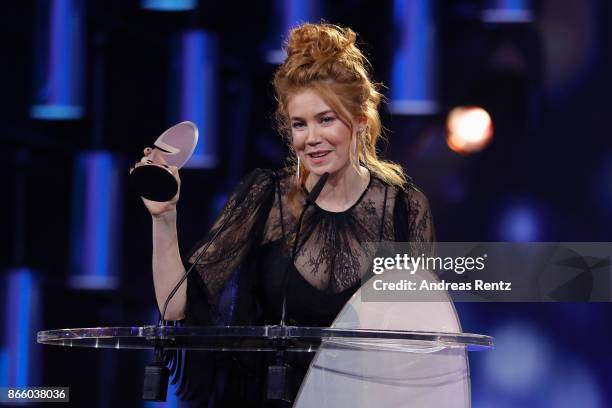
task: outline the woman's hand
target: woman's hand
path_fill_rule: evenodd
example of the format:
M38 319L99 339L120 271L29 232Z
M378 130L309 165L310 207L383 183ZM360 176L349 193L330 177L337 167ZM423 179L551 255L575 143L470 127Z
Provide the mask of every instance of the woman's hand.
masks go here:
M178 168L175 166L168 166L162 156L160 155L158 150L148 147L143 150L144 155L139 162L135 163L134 167L130 169L130 173L137 167L148 164L157 164L162 166L169 170L176 180L178 185L177 193L171 200L164 202L159 202L146 199L141 197L149 213L155 218L167 215L171 215L176 213L176 206L179 199L181 181L178 172Z

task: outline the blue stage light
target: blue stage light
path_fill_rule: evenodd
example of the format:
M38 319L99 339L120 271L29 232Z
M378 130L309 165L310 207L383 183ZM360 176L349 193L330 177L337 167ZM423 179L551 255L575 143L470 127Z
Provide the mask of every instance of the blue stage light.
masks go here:
M119 206L120 198L119 173L122 164L107 152L99 151L81 154L77 159L75 165L72 231L72 273L69 279L70 286L74 288L89 289L115 289L118 284L118 269L119 235L118 231L120 219Z
M203 30L191 30L180 35L174 56L173 66L177 69L173 76L177 82L175 88L180 91L172 96L169 108L171 122L190 121L197 125L199 133L198 143L191 158L184 167L191 168L214 168L218 163L217 120L217 85L218 59L217 40L215 36Z
M313 0L275 0L274 6L276 15L274 31L272 38L272 48L266 52L266 62L273 64L280 64L286 59L286 54L284 50L280 48L280 44L283 38L286 38L290 30L300 24L308 22L318 22L321 14L319 1Z
M557 374L549 386L550 392L550 396L547 406L558 408L572 408L576 407L585 408L603 408L608 405L604 404L602 393L599 386L599 379L585 365L578 363L568 363L561 358L559 369L553 371Z
M533 207L526 204L514 204L506 209L501 216L499 234L502 241L517 242L525 242L536 241L541 237L539 218L537 212Z
M166 11L170 12L175 11L187 11L192 10L196 8L198 4L198 0L141 0L141 7L144 9L159 11Z
M504 396L503 401L508 396L520 397L533 394L542 389L549 379L549 375L552 371L552 345L543 332L529 322L517 321L503 324L491 333L495 339L495 351L484 356L484 370L489 383L486 387L494 387Z
M80 106L62 105L33 105L30 110L30 116L35 119L52 120L67 120L78 119L82 117L84 113L84 109Z
M5 318L4 334L6 350L4 349L6 361L2 363L4 367L2 375L4 381L3 385L14 387L26 387L37 383L40 370L38 369L39 361L37 357L36 332L41 329L39 325L40 311L40 293L38 280L32 270L25 268L17 268L9 271L5 288L6 307L4 312Z
M488 0L485 7L482 12L482 20L489 23L527 23L532 22L534 18L530 0Z
M9 356L8 352L2 349L0 349L0 387L3 386L8 386L9 370Z
M394 0L393 24L394 37L397 41L394 45L391 79L390 111L395 114L416 115L434 114L438 111L435 86L436 80L436 25L433 14L432 5L432 0Z
M40 25L37 32L38 42L36 49L34 69L35 69L34 99L30 112L31 118L49 120L71 120L80 118L84 115L83 98L83 72L84 62L83 41L84 35L83 8L81 0L52 0L39 3L44 9L40 14L48 17L47 21Z

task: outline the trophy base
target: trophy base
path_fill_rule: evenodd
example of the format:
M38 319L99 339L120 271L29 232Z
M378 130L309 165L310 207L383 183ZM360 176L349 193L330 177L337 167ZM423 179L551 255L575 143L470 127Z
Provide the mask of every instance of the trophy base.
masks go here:
M130 176L130 182L137 193L142 197L151 201L162 202L170 201L178 192L178 183L172 174L163 166L155 164L145 164L134 169Z

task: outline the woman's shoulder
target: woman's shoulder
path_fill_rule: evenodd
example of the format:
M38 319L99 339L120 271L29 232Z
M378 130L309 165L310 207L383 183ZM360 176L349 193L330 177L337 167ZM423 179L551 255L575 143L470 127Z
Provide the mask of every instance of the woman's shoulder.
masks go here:
M407 177L407 181L406 185L402 187L402 191L406 198L412 201L415 201L423 204L424 205L428 205L428 200L426 195L422 189L415 182L411 177Z
M242 179L239 184L239 188L244 187L251 188L255 187L266 188L273 188L277 181L282 181L288 178L287 170L285 169L276 170L268 168L255 168L248 173Z
M406 176L407 182L400 186L393 186L393 195L395 195L393 202L393 214L395 237L395 241L404 242L431 241L435 240L435 234L429 201L426 195L423 191L412 178Z
M286 167L277 169L265 168L256 168L251 171L244 177L242 182L250 181L253 182L263 182L282 181L289 180L294 174L293 170Z
M272 180L275 188L280 188L281 194L285 194L294 186L295 178L295 169L290 167L282 167L275 169L265 169L266 173L270 180Z
M417 184L411 176L404 174L405 182L401 184L397 183L392 183L383 179L375 174L372 174L373 181L372 185L376 187L388 189L391 197L401 198L410 200L411 199L421 201L427 201L427 197L421 188Z
M243 194L247 197L251 197L251 201L258 201L273 194L276 190L280 188L281 193L288 191L292 177L289 170L284 168L275 170L268 168L255 168L246 175L242 179L234 191L239 197Z

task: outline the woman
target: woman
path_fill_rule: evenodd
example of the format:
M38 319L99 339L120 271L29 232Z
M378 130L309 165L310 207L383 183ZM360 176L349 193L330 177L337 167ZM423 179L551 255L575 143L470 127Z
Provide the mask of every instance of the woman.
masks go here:
M224 225L222 231L169 304L165 317L168 321L185 319L185 324L278 324L286 296L286 322L290 325L328 326L358 287L364 270L370 262L361 244L374 241L431 241L435 237L426 197L407 181L400 166L377 158L376 144L382 130L377 108L382 98L366 69L366 60L355 44L356 36L352 30L326 24L306 24L291 30L286 47L287 58L275 74L273 82L278 100L277 117L281 133L286 137L290 148L290 166L282 171L257 170L242 183L229 201L209 234L186 259L188 264L195 261L204 243ZM223 353L203 358L216 361L195 372L195 353L183 369L191 378L183 383L181 391L189 397L195 392L223 404L261 399L264 382L257 357L235 358ZM153 218L153 272L157 301L161 311L166 298L183 273L185 266L179 253L176 228L178 194L170 203L144 201ZM329 177L315 203L306 210L298 242L295 238L299 215L305 205L305 197L325 172ZM291 265L292 249L297 244L295 262ZM171 169L178 180L177 169ZM302 364L302 375L308 364ZM243 198L236 206L236 197Z

